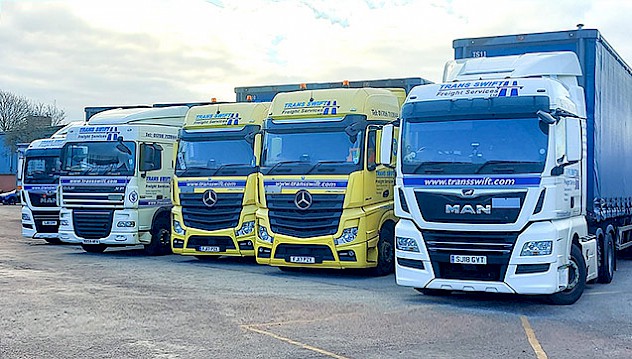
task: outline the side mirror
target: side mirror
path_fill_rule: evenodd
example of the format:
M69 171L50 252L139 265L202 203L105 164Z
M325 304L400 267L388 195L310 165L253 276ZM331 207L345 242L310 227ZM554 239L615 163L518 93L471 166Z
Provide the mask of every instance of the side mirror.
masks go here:
M549 125L554 124L557 122L556 118L551 115L550 113L540 110L538 110L537 113L536 113L540 120Z
M142 172L157 170L161 168L161 159L162 147L158 145L150 144L142 144L140 148L140 161L139 170Z
M582 152L583 148L581 132L581 121L577 118L566 118L566 156L568 162L576 162L581 160Z
M255 159L255 166L260 166L261 151L262 145L262 135L261 133L257 133L254 137L254 146L253 144Z
M391 160L393 152L393 144L394 126L391 124L383 126L380 138L379 154L378 163L379 164L387 166L391 166Z

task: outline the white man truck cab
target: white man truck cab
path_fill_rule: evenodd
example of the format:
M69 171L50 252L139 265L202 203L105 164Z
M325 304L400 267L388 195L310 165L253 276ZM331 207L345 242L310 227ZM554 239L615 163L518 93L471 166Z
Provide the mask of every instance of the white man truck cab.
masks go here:
M22 174L22 236L29 238L41 238L50 243L59 243L58 235L59 217L59 208L57 204L56 196L58 189L61 166L60 156L62 148L66 140L62 137L58 138L42 139L31 142L25 152L21 170Z
M260 169L259 193L260 207L257 211L257 239L255 248L257 262L287 269L293 267L346 268L373 268L376 274L391 273L393 266L393 239L395 220L393 209L393 187L394 171L376 163L376 146L382 126L398 118L400 105L405 95L404 91L370 88L352 88L279 93L273 99L269 117L265 120Z
M171 210L171 179L173 175L173 148L188 109L185 105L176 107L116 109L101 112L93 116L86 125L70 129L67 135L67 141L62 151L62 176L60 180L60 240L69 243L79 243L87 252L102 252L108 247L144 245L147 254L154 255L170 253L169 241Z
M396 227L396 278L398 284L413 287L428 295L456 290L537 295L547 295L554 304L572 304L582 295L586 281L598 279L603 282L611 281L614 265L613 250L612 240L598 251L599 232L607 239L605 224L589 225L587 211L593 200L586 195L587 182L606 177L603 169L597 169L598 158L587 145L599 143L587 127L584 89L577 84L582 72L576 53L571 52L551 52L459 60L446 64L444 83L417 87L411 91L402 111L396 186L396 213L400 219ZM589 124L620 120L597 114ZM622 151L631 145L620 142Z
M227 103L193 107L188 111L184 126L180 133L176 151L176 162L173 197L172 249L175 254L192 255L202 259L216 258L220 256L254 256L256 198L257 194L257 173L256 160L260 152L260 140L255 143L263 121L268 115L269 103Z

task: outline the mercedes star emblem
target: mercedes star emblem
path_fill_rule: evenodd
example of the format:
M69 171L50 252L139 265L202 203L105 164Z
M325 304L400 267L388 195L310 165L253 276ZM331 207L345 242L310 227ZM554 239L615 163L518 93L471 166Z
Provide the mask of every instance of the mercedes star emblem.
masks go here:
M312 196L308 191L304 190L299 190L296 194L294 201L295 204L298 209L303 210L307 210L312 204L313 200Z
M216 192L212 190L208 190L206 191L205 191L202 197L202 200L205 206L209 207L209 208L214 206L217 202L218 200L218 196Z

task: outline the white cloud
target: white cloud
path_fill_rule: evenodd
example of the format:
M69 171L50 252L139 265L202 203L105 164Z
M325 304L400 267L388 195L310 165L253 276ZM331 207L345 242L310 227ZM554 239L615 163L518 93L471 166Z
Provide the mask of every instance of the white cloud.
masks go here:
M185 0L31 1L3 0L0 9L0 69L0 88L27 96L37 101L56 102L74 119L82 117L84 106L209 100L212 96L222 100L234 100L234 86L419 76L435 81L440 80L444 62L452 58L452 40L458 38L573 29L576 23L583 22L587 28L598 28L628 62L632 62L632 49L627 38L629 26L626 17L632 10L632 3L627 1L549 0L485 1L462 0L444 1L323 0L315 1L282 0L272 1L256 0L232 1Z

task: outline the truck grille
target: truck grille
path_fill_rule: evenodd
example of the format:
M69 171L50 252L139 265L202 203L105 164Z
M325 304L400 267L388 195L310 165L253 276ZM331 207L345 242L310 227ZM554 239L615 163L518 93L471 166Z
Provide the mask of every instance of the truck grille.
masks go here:
M201 246L216 246L220 247L220 252L224 252L228 249L236 249L233 241L230 237L224 236L191 236L187 242L187 248L191 248L195 249Z
M303 256L314 257L316 263L322 263L323 260L333 261L334 259L333 253L329 247L324 245L307 245L285 244L281 244L277 246L274 256L275 259L285 259L286 263L290 261L290 256Z
M99 239L107 237L111 231L114 213L114 210L73 210L73 222L75 234L81 238L92 239Z
M59 211L32 211L33 217L35 224L36 231L39 233L57 233L59 225ZM54 222L54 225L48 224L44 225L44 222Z
M312 205L306 210L299 209L294 202L295 200L295 195L276 194L266 196L267 204L269 211L269 218L271 229L275 233L292 236L300 238L306 238L327 235L332 235L337 232L342 211L344 195L320 194L312 194Z
M203 200L203 193L180 193L180 200L182 209L184 224L188 227L210 231L222 229L233 228L238 225L242 207L244 193L217 193L217 202L211 207L206 206Z
M498 194L490 195L483 195L469 198L465 198L458 195L453 195L440 193L416 192L415 194L422 216L425 221L438 223L449 223L454 222L463 223L486 224L498 224L515 223L520 213L521 208L527 192ZM447 206L452 206L450 207L460 213L447 213ZM489 214L480 211L481 207L490 210Z
M85 206L101 207L106 206L122 206L124 202L125 185L115 186L83 186L63 185L63 201L66 206L72 208L80 205Z
M29 191L28 194L32 207L57 207L56 200L56 194L35 193Z
M426 244L434 271L437 278L492 281L502 281L505 276L511 253L518 236L518 232L469 232L435 231L421 231ZM450 263L450 255L487 256L487 265L456 264Z

